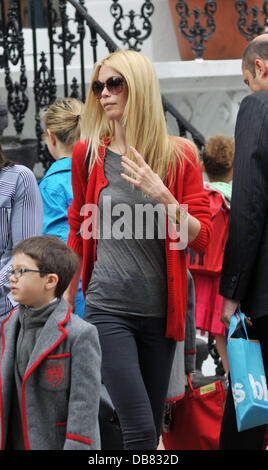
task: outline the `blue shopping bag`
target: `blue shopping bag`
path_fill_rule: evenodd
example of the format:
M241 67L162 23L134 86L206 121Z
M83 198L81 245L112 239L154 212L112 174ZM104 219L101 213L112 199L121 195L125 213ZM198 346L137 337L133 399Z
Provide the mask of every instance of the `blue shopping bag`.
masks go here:
M268 423L268 393L261 349L259 342L248 338L245 322L245 316L241 311L239 314L245 334L245 338L241 337L237 338L231 338L236 328L238 321L236 315L231 316L230 326L227 341L227 350L234 403L236 412L237 427L239 432L247 429Z

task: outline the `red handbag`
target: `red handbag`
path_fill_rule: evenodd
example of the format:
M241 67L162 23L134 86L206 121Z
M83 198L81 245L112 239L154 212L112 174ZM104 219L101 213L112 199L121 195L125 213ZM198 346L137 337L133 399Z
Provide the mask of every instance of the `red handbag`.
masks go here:
M194 389L189 375L187 375L188 385L188 390L184 397L173 403L171 414L171 424L168 432L162 432L163 443L166 450L219 450L219 437L226 393L221 380L216 381L207 385Z

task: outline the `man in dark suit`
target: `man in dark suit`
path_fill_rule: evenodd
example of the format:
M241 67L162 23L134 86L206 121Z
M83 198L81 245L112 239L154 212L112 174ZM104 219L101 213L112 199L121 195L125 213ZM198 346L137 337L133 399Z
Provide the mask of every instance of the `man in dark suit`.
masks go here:
M259 340L261 345L266 375L268 379L268 34L262 34L249 43L244 52L242 60L242 71L245 82L253 93L242 100L237 119L235 133L235 150L233 183L230 218L229 235L225 249L220 288L220 294L224 297L221 320L229 329L230 319L240 304L243 313L250 317L253 325L247 329L250 336ZM224 450L231 449L263 449L265 432L265 426L260 426L238 433L236 423L235 411L230 384L228 391L222 425L220 441L220 448Z

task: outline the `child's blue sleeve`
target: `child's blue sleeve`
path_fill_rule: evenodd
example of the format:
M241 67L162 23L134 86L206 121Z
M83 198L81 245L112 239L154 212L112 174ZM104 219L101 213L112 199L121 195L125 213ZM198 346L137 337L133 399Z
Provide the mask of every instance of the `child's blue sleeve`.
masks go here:
M59 188L55 189L48 186L43 187L40 185L39 187L41 194L43 202L43 235L56 235L66 243L67 243L68 233L69 235L68 212L68 202L64 193Z

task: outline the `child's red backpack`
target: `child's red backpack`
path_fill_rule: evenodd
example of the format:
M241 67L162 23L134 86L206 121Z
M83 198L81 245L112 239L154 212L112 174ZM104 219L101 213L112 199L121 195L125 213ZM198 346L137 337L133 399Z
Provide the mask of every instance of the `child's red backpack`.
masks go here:
M225 246L228 234L229 224L229 215L230 209L223 195L219 191L215 190L207 184L205 184L205 188L208 192L212 217L211 223L212 221L213 232L211 240L205 251L201 253L197 253L187 247L187 266L190 271L196 273L202 273L210 275L221 273Z

